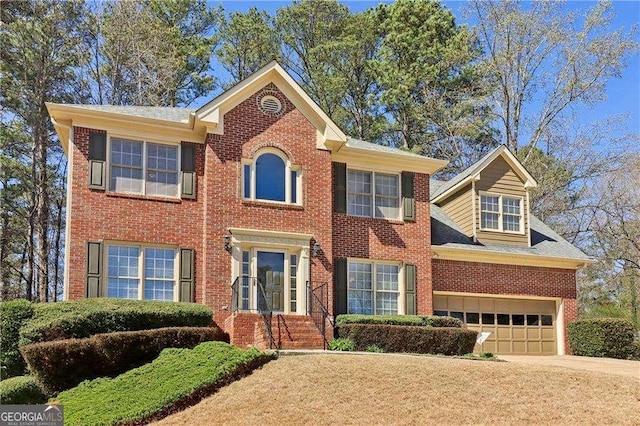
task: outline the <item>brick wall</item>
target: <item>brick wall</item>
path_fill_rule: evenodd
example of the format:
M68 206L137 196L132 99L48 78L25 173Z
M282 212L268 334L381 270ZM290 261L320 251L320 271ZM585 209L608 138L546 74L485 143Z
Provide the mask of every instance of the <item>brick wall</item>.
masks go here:
M87 241L115 240L130 242L154 244L170 244L196 250L196 267L195 274L197 294L196 299L201 300L201 289L204 282L203 277L201 250L203 242L201 235L204 213L204 204L202 196L195 200L188 200L153 198L134 195L114 194L88 188L89 177L88 170L89 128L74 127L74 143L69 147L72 152L71 203L71 213L69 227L70 237L69 258L66 263L69 279L68 299L75 299L85 297L87 251L86 246ZM197 172L197 187L199 194L203 192L204 156L204 146L196 144Z
M418 314L432 314L431 265L429 261L431 236L430 231L429 176L425 174L416 174L414 181L414 188L416 204L416 222L391 221L382 219L357 217L339 213L333 213L333 255L337 258L368 258L376 260L385 260L409 263L417 265L417 284L416 293Z
M536 296L562 298L564 309L564 339L565 351L569 354L569 349L566 330L567 324L577 319L576 284L576 272L572 269L547 268L526 266L493 264L448 260L432 259L433 291L463 292L502 295Z

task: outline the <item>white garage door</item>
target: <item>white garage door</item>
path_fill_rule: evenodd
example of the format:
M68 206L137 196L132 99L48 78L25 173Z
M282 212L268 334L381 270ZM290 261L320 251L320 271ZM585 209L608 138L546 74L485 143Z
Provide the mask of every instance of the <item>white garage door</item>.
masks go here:
M462 320L468 329L491 333L482 346L476 345L474 352L489 352L501 354L557 355L555 302L547 300L514 299L500 298L434 295L434 314L451 316Z

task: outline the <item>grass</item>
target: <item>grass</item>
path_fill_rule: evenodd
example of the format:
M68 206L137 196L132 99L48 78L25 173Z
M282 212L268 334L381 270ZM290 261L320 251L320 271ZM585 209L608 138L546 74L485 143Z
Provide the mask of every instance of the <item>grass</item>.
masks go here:
M77 387L59 394L55 402L65 406L65 425L141 424L193 404L222 386L240 377L274 358L255 349L245 350L220 342L205 342L192 349L165 349L156 360L151 363L129 371L113 379L103 378L83 382Z
M160 425L234 424L288 425L293 424L347 424L351 425L386 424L487 424L512 425L528 424L635 425L640 424L638 384L633 378L553 367L404 355L356 355L344 354L284 356L241 381L232 384L194 406L161 421Z

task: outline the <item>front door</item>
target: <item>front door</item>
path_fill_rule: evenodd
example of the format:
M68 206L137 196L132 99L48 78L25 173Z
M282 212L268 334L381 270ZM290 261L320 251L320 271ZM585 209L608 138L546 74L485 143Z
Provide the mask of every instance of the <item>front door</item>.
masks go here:
M257 292L258 309L263 310L268 309L269 304L273 312L284 312L285 308L285 252L257 251L257 277L259 282L264 290L264 294L259 286Z

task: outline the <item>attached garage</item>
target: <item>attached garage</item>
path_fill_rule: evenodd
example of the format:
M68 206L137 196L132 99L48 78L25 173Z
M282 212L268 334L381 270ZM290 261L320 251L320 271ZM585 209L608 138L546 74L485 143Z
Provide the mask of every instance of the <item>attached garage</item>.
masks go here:
M489 336L482 345L476 345L474 352L488 352L504 354L553 355L558 354L556 304L555 300L520 299L510 298L464 296L459 295L434 295L434 315L447 315L462 320L467 328L481 332L490 332Z

